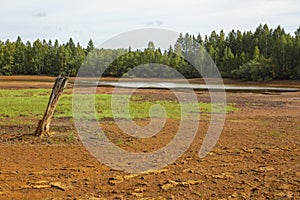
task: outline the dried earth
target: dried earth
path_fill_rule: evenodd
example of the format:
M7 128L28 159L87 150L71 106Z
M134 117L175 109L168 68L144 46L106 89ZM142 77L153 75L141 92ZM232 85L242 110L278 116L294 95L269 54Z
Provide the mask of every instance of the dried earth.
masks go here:
M190 148L179 158L173 163L160 170L146 172L142 174L130 174L112 169L96 160L85 148L78 138L75 127L71 119L54 119L51 127L54 133L52 137L40 139L29 136L13 138L19 135L33 133L38 122L33 119L24 118L12 119L0 118L10 123L0 123L0 199L300 199L300 92L288 93L227 93L227 101L236 105L240 110L227 114L225 126L216 146L205 158L199 159L198 153L209 124L209 114L204 114L200 119L200 125L196 136ZM168 119L164 128L157 135L147 139L139 139L128 136L121 131L114 121L109 119L101 122L101 127L110 139L115 144L128 151L146 153L165 146L177 132L179 121L174 119ZM36 87L51 87L51 83L42 81L47 78L37 81L33 77L31 81L20 83L20 78L7 81L1 78L0 87L14 89ZM153 90L139 89L136 93L150 99L164 99L171 100L175 98L169 90ZM208 92L197 92L199 101L207 102L210 100ZM98 88L97 93L111 93L113 88ZM275 82L274 85L284 85L295 84L300 86L300 82ZM136 120L136 124L145 125L150 122L146 120ZM126 93L126 88L121 91Z

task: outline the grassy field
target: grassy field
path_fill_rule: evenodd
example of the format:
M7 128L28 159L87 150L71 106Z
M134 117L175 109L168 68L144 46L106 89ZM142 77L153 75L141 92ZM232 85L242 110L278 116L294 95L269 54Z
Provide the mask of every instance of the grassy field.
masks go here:
M167 118L178 119L182 116L187 116L191 114L199 113L206 114L212 112L212 106L214 106L216 112L233 112L238 109L233 104L229 104L225 107L220 104L213 104L199 102L198 105L185 103L181 104L186 108L185 113L181 113L181 108L179 103L174 101L160 100L150 101L152 100L143 99L143 96L132 96L120 95L117 97L126 98L130 98L129 108L130 116L122 115L114 116L112 112L111 105L112 94L95 94L95 106L98 119L110 118L139 119L149 118L149 109L155 104L161 105L165 110ZM4 89L0 91L0 118L32 117L42 117L48 102L51 91L50 89L26 89L10 90ZM66 93L61 98L54 115L55 118L72 118L72 95L70 90L66 90ZM158 112L154 112L154 117L160 117L164 113ZM199 110L195 110L196 107Z

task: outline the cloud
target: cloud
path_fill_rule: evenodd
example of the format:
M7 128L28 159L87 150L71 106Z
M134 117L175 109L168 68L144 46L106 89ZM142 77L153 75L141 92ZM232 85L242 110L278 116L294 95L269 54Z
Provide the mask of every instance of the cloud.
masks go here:
M0 40L5 41L6 39L15 40L19 34L25 42L27 40L33 41L37 38L54 39L61 41L66 41L71 37L84 45L91 37L95 43L101 43L111 37L120 33L141 28L164 28L181 32L195 34L201 33L201 35L210 34L212 30L220 31L222 28L226 33L234 29L238 29L242 31L253 30L260 24L267 23L270 28L276 28L279 24L292 34L299 27L300 9L300 5L299 0L254 0L250 1L232 0L222 1L224 0L167 0L163 1L159 0L146 1L134 0L127 1L113 0L104 2L97 0L89 0L89 6L85 6L87 2L78 0L44 0L42 5L39 0L31 0L21 1L12 0L1 2L0 11L0 18L6 20L0 20L1 33Z
M154 20L156 21L151 21L144 23L148 26L159 26L163 24L163 22L159 20Z
M32 15L35 17L46 17L47 16L46 12L39 12L35 14Z

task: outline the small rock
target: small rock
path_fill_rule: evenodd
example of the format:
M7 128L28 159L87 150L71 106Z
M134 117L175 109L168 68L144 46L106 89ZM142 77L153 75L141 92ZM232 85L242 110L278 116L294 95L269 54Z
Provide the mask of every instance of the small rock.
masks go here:
M61 190L64 191L67 189L67 186L63 184L60 182L52 182L51 181L50 186Z
M230 179L234 178L232 174L233 173L228 172L224 172L226 173L223 173L219 175L212 175L212 178L219 179Z
M184 169L183 172L186 173L186 172L189 173L194 173L195 171L191 169Z
M190 180L185 182L188 184L191 185L201 184L205 182L202 180Z
M48 185L35 185L31 187L34 189L40 189L49 188L52 186Z
M228 197L228 199L234 199L238 197L238 195L235 191L233 194Z
M142 173L143 174L154 174L155 175L169 171L168 169L162 169L158 170L149 170Z
M187 157L186 160L188 161L194 159L191 157Z
M143 197L143 193L139 193L133 192L130 194L136 197L140 197L139 198Z
M262 173L276 170L272 167L259 167L261 168L253 169L252 170L252 171Z
M162 184L161 189L164 189L162 190L166 191L174 187L175 185L171 183L167 183L163 185Z
M161 190L162 188L165 192L166 191L174 187L180 183L173 181L170 180L165 183L166 184L161 185Z
M165 183L166 184L161 185L161 190L162 188L165 192L166 191L178 185L183 186L188 186L192 185L201 184L205 182L201 180L196 180L180 181L174 181L170 180Z
M139 192L137 193L145 192L147 190L144 188L138 188L133 191L135 192Z
M48 186L49 182L50 181L44 180L40 180L35 182L31 181L27 182L30 184L39 185L46 185L47 184Z
M131 175L126 175L122 177L126 180L139 176L139 174L129 174Z
M254 151L254 149L250 149L244 148L242 150L247 153L251 153L251 155Z
M111 185L115 185L123 182L124 180L125 179L121 176L118 176L110 178L109 179L108 183Z

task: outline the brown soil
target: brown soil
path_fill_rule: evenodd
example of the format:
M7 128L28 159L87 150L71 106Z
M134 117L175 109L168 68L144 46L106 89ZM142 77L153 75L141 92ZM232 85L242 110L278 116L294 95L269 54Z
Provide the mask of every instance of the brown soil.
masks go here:
M14 119L0 119L0 150L1 154L0 167L0 199L300 199L300 91L291 93L273 93L269 94L251 93L227 93L227 99L229 103L235 103L239 110L227 115L225 127L217 144L210 154L201 160L197 155L209 123L209 114L201 117L199 129L196 137L190 148L175 162L161 170L132 175L111 169L97 161L82 145L77 135L71 119L54 119L51 128L55 133L52 137L39 139L28 136L11 139L16 136L33 132L37 123L36 119L21 118ZM163 146L170 141L177 130L179 121L172 119L168 119L164 129L154 137L147 139L137 139L124 134L112 120L108 119L101 122L101 126L112 142L129 151L138 152L147 152L155 150ZM164 99L173 100L174 96L169 90L147 90L139 89L136 93L150 99ZM20 88L34 84L44 84L33 80L27 83L14 80L14 84L9 86L0 81L0 88ZM209 101L209 94L205 92L197 92L200 101ZM98 93L111 93L113 88L97 88ZM138 125L147 125L148 120L137 120ZM20 123L12 124L1 122L5 120L13 122L20 121ZM289 86L286 82L275 82L274 84ZM126 94L126 88L120 91ZM47 83L52 88L51 82Z

